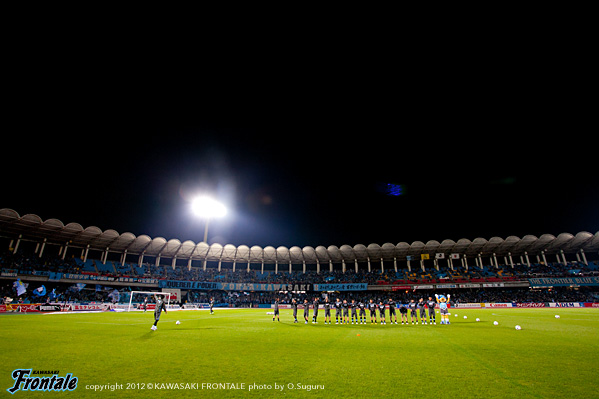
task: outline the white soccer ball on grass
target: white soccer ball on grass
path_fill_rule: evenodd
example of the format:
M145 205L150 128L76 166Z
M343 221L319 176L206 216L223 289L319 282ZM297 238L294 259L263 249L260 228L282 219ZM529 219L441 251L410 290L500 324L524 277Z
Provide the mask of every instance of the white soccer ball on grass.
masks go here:
M517 330L521 330L521 326L520 325L516 325L515 328Z
M180 323L179 319L178 321L177 319L176 324L179 325Z
M555 318L558 319L561 317L559 315L555 315Z
M466 314L465 316L463 316L464 319L468 319L467 318Z
M476 318L476 322L480 322L480 318Z
M493 324L497 326L499 323L496 321L494 321Z

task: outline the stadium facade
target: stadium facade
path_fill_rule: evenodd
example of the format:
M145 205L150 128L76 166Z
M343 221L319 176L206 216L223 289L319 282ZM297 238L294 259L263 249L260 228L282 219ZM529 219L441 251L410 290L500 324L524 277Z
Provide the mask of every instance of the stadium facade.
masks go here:
M588 264L587 254L596 255L599 250L599 233L580 232L576 234L562 233L557 236L545 233L539 237L528 235L522 237L510 236L504 239L499 237L451 240L406 243L364 244L335 246L277 247L241 246L200 243L160 237L152 238L146 235L137 236L128 232L120 234L112 229L103 231L95 226L84 227L77 223L65 224L57 219L42 220L39 216L32 214L21 216L14 209L0 209L0 236L10 240L9 246L15 254L24 240L36 243L35 253L41 258L47 245L59 245L59 255L62 259L75 253L85 262L91 250L99 253L100 262L105 263L110 253L119 253L120 263L136 263L140 265L151 260L158 266L163 259L170 259L173 267L183 260L190 269L193 262L200 262L200 267L205 270L208 262L216 262L219 271L223 263L232 264L232 270L250 270L250 264L261 264L263 273L265 265L274 265L274 271L293 271L306 270L307 265L316 265L316 271L326 270L333 271L334 264L341 265L341 271L354 269L358 272L358 263L366 263L369 271L378 269L382 271L392 268L423 269L427 267L439 267L439 262L447 262L446 266L481 267L485 265L513 267L515 263L526 264L555 262L565 264L570 260Z

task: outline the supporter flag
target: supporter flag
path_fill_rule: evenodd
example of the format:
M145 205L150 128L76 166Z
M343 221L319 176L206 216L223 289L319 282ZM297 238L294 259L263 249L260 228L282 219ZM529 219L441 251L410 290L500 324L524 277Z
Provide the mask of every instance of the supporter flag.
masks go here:
M460 259L460 254L456 253L452 253L451 255L451 259Z
M443 253L436 253L435 255L435 259L445 259L445 254Z
M26 291L26 287L24 283L19 279L13 283L13 288L15 288L17 292L17 296L19 296L25 293Z
M67 292L72 292L74 293L79 292L87 285L83 283L78 283L68 287Z
M429 254L421 254L421 260L429 260L430 258Z
M43 285L33 291L33 295L34 294L39 297L42 297L46 295L46 287Z
M118 302L120 299L120 293L118 292L119 291L115 289L107 296L111 298L113 302Z
M49 299L52 300L56 299L59 296L55 293L55 289L53 289L51 293L49 295Z

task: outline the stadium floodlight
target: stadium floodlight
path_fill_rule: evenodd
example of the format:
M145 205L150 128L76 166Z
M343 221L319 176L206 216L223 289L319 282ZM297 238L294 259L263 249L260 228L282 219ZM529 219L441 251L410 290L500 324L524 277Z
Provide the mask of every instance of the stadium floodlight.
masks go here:
M203 241L207 243L208 230L210 219L223 217L226 215L227 211L226 207L221 203L217 201L212 198L205 196L199 196L192 201L191 208L195 215L206 219L206 223Z
M219 202L209 197L205 196L201 196L194 199L191 206L194 213L197 216L205 218L213 218L222 217L226 215L227 211L225 206Z

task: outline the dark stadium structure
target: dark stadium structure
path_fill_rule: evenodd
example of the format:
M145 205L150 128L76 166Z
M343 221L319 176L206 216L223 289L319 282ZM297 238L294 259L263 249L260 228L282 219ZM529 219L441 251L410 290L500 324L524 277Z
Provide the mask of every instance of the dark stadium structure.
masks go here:
M14 209L0 209L0 236L1 240L0 264L4 281L18 276L24 280L66 284L81 282L102 284L120 288L133 286L145 289L165 288L164 281L288 284L333 284L366 283L368 291L382 291L489 288L520 289L532 287L529 278L539 277L599 276L599 268L596 261L599 248L599 233L580 232L576 234L563 233L558 235L496 237L422 242L383 244L304 247L240 246L200 243L125 233L68 223L55 219L43 220L35 214L20 216ZM253 286L241 288L232 285L228 290L251 291ZM260 300L268 301L272 298L268 295Z
M566 255L575 255L577 261L587 263L585 253L595 253L599 251L599 233L580 232L575 235L564 233L557 235L545 234L540 237L529 235L522 238L510 236L505 239L499 237L467 239L422 242L416 241L412 243L356 245L305 247L254 247L199 243L174 239L167 240L161 237L151 238L146 235L135 236L131 233L119 233L113 230L103 231L96 226L83 227L75 222L66 224L56 219L42 220L39 216L32 214L21 216L12 209L0 209L0 234L12 240L11 246L16 253L21 241L32 241L40 245L36 253L42 256L46 245L60 245L60 256L64 259L69 251L81 250L81 257L85 262L90 251L101 252L101 261L106 262L109 253L119 253L121 263L131 262L131 257L136 256L135 263L142 265L146 257L153 257L157 266L162 258L172 259L172 266L178 260L185 260L190 268L193 261L201 261L206 268L206 262L245 264L257 263L274 265L277 273L279 266L287 266L292 272L292 265L317 265L317 272L325 267L332 272L334 264L341 264L344 271L360 262L367 262L370 269L385 269L384 261L394 261L393 267L397 270L397 262L406 261L409 269L414 267L409 258L420 267L422 254L429 254L432 261L435 253L444 253L447 261L452 264L451 254L459 254L457 261L466 266L483 266L482 258L489 258L484 264L499 265L499 259L504 258L504 265L514 265L514 257L520 258L520 263L547 263L547 257L551 255L560 263L566 263ZM530 260L535 256L536 262Z

